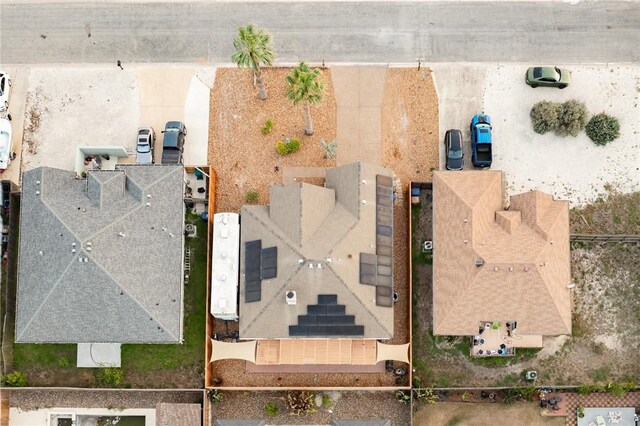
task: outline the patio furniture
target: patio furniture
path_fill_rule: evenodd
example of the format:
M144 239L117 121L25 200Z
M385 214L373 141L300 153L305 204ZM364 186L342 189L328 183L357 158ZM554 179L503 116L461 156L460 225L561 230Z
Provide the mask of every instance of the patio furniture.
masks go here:
M600 415L596 417L597 426L606 426L606 424L605 419L601 416Z

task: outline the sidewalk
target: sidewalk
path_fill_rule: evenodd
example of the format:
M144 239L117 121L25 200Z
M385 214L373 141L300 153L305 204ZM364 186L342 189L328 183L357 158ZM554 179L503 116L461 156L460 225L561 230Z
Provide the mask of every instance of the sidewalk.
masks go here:
M338 146L336 162L338 166L360 161L368 162L374 164L381 164L381 110L386 78L387 66L333 66L332 70L333 84L335 89L337 110L337 142Z

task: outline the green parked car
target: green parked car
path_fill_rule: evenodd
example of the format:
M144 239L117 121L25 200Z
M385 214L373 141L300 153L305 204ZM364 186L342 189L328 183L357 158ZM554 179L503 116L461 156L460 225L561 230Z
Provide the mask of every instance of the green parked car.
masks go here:
M556 67L532 67L527 70L526 77L526 83L533 88L540 86L557 87L563 89L569 85L571 75L570 71L564 69L560 69Z

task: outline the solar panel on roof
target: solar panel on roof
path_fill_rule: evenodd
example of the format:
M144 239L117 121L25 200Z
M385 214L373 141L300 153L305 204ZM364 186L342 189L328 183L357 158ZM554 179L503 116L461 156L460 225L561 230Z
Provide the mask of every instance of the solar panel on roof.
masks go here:
M344 305L327 305L326 310L327 315L344 315L346 310Z
M261 289L261 285L260 281L246 281L245 284L245 292L251 292L260 291Z
M245 242L245 266L244 270L245 278L245 302L248 303L255 302L261 300L261 290L260 277L261 264L260 253L262 244L261 240L254 240L252 241Z
M273 246L275 247L270 247L262 249L261 254L262 259L271 258L277 258L277 246Z
M391 266L392 264L392 260L391 256L382 255L378 255L378 265Z
M252 292L245 292L245 302L247 303L259 301L261 300L261 291L254 291Z
M291 336L298 337L302 337L307 336L307 326L299 326L295 325L297 326L289 326L289 335Z
M275 268L262 268L261 271L260 276L263 280L276 278L277 274L277 268L273 267Z
M299 315L298 318L298 325L304 326L311 325L316 325L317 323L317 319L318 317L314 315Z
M376 175L376 183L377 185L392 186L392 178L387 176L381 175Z
M318 304L321 305L337 304L337 295L333 294L326 295L324 294L320 294L322 295L318 295Z

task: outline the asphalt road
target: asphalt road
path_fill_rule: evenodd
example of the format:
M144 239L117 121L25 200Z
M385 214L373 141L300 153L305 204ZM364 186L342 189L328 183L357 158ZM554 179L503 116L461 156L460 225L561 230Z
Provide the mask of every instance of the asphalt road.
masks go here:
M328 62L412 62L419 58L432 62L506 62L555 63L640 62L640 2L598 1L572 5L562 2L527 2L519 3L449 2L259 3L51 4L1 4L0 9L0 62L6 64L83 63L126 62L230 62L232 43L237 27L252 22L269 30L273 35L279 62L307 61L317 63L324 59Z

